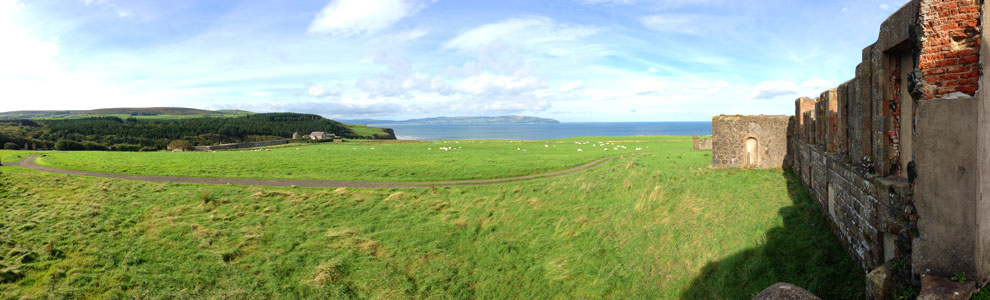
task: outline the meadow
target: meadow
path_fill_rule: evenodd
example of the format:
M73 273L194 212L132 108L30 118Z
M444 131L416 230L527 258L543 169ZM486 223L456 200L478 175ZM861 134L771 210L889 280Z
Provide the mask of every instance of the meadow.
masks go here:
M586 137L567 139L536 141L451 140L430 142L386 141L365 141L270 148L266 149L207 152L159 152L149 153L90 151L52 152L37 160L38 164L65 169L147 175L250 178L409 181L425 181L496 178L529 175L574 167L599 158L621 154L666 151L684 152L690 149L691 139L686 137Z
M0 287L0 298L323 299L549 299L748 299L772 283L784 281L799 285L826 299L862 299L864 276L828 229L821 214L792 174L779 170L711 170L711 151L689 151L690 142L678 142L679 138L609 138L609 140L643 140L651 149L610 161L602 167L566 176L503 185L418 189L315 189L157 183L60 175L12 167L0 167ZM479 165L458 165L436 151L437 145L472 147L469 141L450 141L446 144L407 144L327 145L310 146L327 154L336 153L345 168L371 168L359 159L396 151L382 158L398 160L401 154L454 168L475 168ZM575 149L532 156L545 142L485 141L491 151L470 155L475 159L492 159L548 168L551 157L579 164L611 153ZM137 170L166 155L225 155L219 153L134 153ZM494 176L495 172L438 171L433 177ZM83 153L80 159L103 159L98 163L121 164L100 153ZM290 156L297 151L290 147L263 153ZM58 154L50 162L69 163L69 156ZM560 141L557 148L578 146L574 140ZM427 172L410 158L409 168ZM365 147L360 151L346 152L352 147Z

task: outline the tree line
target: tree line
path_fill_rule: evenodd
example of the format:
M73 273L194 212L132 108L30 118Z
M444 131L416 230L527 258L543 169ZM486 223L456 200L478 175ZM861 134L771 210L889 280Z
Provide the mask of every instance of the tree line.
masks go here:
M152 151L165 149L172 140L185 140L194 145L212 145L226 143L261 141L290 138L296 131L304 135L314 131L323 131L347 138L384 138L380 136L372 137L361 137L342 124L313 114L284 113L261 113L242 117L230 118L149 119L107 117L98 117L74 119L42 120L18 120L0 121L0 143L6 148L23 149L25 144L30 148L64 150Z

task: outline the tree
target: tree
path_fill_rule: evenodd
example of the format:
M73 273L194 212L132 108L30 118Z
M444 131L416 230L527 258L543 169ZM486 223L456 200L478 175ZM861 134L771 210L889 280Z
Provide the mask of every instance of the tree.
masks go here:
M18 144L12 142L9 142L5 143L3 148L9 150L17 150L21 148L18 145Z
M63 139L56 142L55 147L56 150L65 151L86 150L85 146L81 143L75 141Z
M174 140L169 143L167 149L171 151L173 150L190 151L195 149L193 145L187 141L183 140Z

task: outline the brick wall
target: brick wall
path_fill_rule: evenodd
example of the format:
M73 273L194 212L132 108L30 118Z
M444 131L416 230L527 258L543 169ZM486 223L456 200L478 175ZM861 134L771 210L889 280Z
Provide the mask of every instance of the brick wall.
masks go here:
M980 4L975 0L928 0L920 2L920 23L922 31L920 60L918 66L926 82L932 86L925 91L926 99L938 98L954 92L960 92L973 96L979 88L980 67L979 63L980 31Z

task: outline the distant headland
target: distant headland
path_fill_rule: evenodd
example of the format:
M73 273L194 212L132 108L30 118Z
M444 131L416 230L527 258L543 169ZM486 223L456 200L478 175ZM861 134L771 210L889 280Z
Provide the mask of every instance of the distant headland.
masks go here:
M508 116L489 116L467 117L441 117L401 120L360 119L348 120L338 120L341 122L351 124L365 124L388 125L410 125L433 124L508 124L514 123L533 124L560 123L559 121L552 119L527 116L517 116L512 115Z

